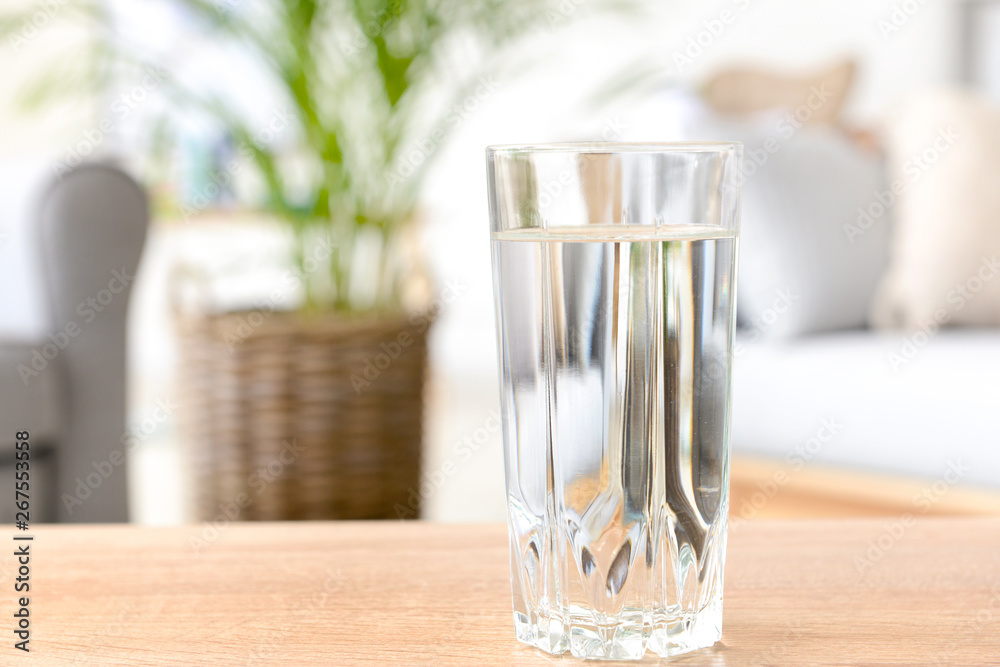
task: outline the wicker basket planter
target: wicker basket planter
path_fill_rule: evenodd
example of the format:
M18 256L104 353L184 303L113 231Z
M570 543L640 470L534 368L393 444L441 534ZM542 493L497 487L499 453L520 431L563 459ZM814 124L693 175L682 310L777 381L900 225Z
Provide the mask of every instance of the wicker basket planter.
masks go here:
M184 440L187 444L196 514L202 520L371 519L397 518L396 505L406 506L411 489L419 488L423 415L423 390L426 377L428 318L345 319L334 315L308 318L298 314L257 312L182 317L179 323Z

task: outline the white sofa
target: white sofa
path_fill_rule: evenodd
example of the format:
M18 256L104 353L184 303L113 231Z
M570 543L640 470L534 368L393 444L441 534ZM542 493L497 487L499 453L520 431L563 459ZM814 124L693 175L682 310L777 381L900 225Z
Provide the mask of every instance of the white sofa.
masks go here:
M744 141L746 162L738 305L741 330L734 363L732 441L733 452L780 460L795 456L815 463L937 480L958 467L962 483L1000 488L1000 329L947 327L935 331L881 331L869 328L872 309L889 266L900 208L885 195L890 180L882 157L853 143L843 131L826 126L804 126L789 133L781 124L781 112L736 120L689 108L685 126L689 138ZM913 187L930 187L927 176Z
M951 468L961 470L961 482L1000 489L1000 331L984 329L946 329L930 337L859 330L813 335L789 340L741 342L733 373L732 445L734 453L783 459L794 455L814 463L916 476L937 481Z

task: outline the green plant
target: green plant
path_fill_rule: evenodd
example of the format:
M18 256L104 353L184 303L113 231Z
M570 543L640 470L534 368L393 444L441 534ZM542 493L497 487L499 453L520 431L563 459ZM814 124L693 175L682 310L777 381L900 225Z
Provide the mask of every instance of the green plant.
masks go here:
M424 177L437 149L454 125L455 106L487 85L485 77L502 59L499 54L529 30L572 19L583 0L161 0L186 12L203 38L235 44L254 58L262 74L280 93L295 119L296 157L305 167L296 170L299 182L290 183L285 170L288 151L260 141L247 116L225 99L191 89L179 77L167 76L164 91L175 105L202 113L226 130L251 156L267 193L260 205L289 223L297 241L296 260L302 269L317 239L329 239L333 246L324 275L306 281L306 308L344 311L399 308L407 276L399 257L405 243L404 230L414 218ZM165 65L122 45L112 28L113 15L103 0L65 0L65 16L97 26L92 52L76 64L88 74L55 71L28 95L37 102L65 92L66 79L104 85L121 72L123 63L136 68ZM374 281L368 291L376 296L359 305L353 297L352 282ZM355 267L358 244L366 242L371 266ZM9 15L0 26L8 34L21 23ZM591 0L600 10L619 8L623 3Z

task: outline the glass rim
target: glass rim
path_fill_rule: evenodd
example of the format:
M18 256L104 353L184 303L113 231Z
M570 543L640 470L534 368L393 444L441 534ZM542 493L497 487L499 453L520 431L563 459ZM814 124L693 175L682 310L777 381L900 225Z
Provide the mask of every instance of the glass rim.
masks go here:
M603 153L607 154L622 153L711 153L743 148L742 142L732 141L685 141L683 142L563 142L528 144L500 144L486 146L487 155L508 155L554 153L576 154L591 153Z

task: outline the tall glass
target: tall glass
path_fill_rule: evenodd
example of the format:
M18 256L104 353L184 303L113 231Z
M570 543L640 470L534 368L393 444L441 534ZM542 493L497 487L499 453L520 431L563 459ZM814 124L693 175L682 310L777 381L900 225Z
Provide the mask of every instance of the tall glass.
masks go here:
M728 508L730 388L742 149L739 144L567 144L490 147L487 156L515 631L519 640L557 655L566 651L583 658L640 659L648 648L665 658L714 644L721 637L723 576Z

